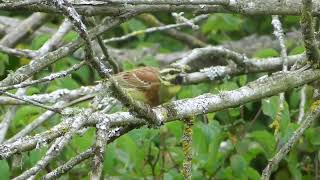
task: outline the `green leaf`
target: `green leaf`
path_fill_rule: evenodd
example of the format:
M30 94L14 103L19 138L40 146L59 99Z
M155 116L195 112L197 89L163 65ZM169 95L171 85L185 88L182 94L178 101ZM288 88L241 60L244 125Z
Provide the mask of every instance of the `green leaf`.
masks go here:
M279 180L292 179L291 177L290 179L290 174L287 168L283 168L281 169L280 169L275 172L274 178L275 180Z
M136 130L134 130L127 134L129 135L131 139L134 139L137 146L144 146L151 141L158 145L160 142L159 132L154 129L150 129L146 127L141 128Z
M229 108L228 111L230 116L233 117L239 117L240 115L240 108L238 107L234 108Z
M244 158L249 162L253 159L257 157L260 153L263 153L263 150L261 146L256 142L252 141L249 139L246 138L241 140L236 144L236 149L238 153L238 154L243 155Z
M204 84L200 84L194 85L184 86L180 92L178 94L178 98L181 99L193 97L200 95L206 92L210 91L211 87L212 88L210 84L202 83Z
M240 155L236 155L238 154L231 156L230 160L231 162L231 168L234 176L241 179L246 179L246 173L245 173L248 167L248 164L244 158Z
M276 116L278 112L279 108L279 97L277 96L272 96L274 97L263 99L262 102L262 110L264 114L268 116L272 119L274 119Z
M193 141L192 145L195 153L197 156L197 154L201 155L202 154L207 155L208 149L208 141L206 136L202 129L199 127L195 126L193 129Z
M39 89L35 87L28 87L26 94L29 95L37 94L40 93L40 89Z
M169 171L164 174L164 179L167 180L182 180L184 179L181 173L176 171L177 170L171 169Z
M117 159L115 144L113 143L109 144L108 145L105 152L104 156L105 158L104 162L104 166L103 166L105 174L110 176L115 174L117 170L116 166L117 162L116 157Z
M37 50L42 47L42 45L52 36L48 34L41 34L43 35L39 35L35 37L32 41L31 46L32 50Z
M319 136L320 132L320 127L316 127L314 128L310 128L306 131L305 135L307 139L311 144L315 146L319 146L320 144L320 140Z
M10 176L11 175L9 166L6 160L0 160L0 171L1 179L6 180L8 180Z
M68 32L70 33L66 33L68 34L64 36L63 39L64 41L69 42L73 41L74 40L78 37L78 34L76 32L72 31Z
M249 179L252 180L259 180L260 178L260 173L256 170L250 167L248 168L247 169L246 174L247 174Z
M210 17L208 19L201 27L202 32L206 34L210 32L216 32L220 30L223 31L235 31L239 29L243 21L242 19L235 15L228 14L224 14L216 13L217 14L210 15Z
M138 31L141 30L146 29L146 26L140 21L136 19L132 19L128 21L127 21L121 25L121 26L125 32L125 33L129 33L134 31ZM136 36L137 37L141 40L143 40L145 35L143 34L138 34L140 35Z
M41 158L46 152L47 150L47 148L43 148L39 149L35 149L31 151L30 150L29 157L29 158L31 165L35 165Z
M157 67L161 66L159 64L154 57L149 56L144 58L143 57L142 61L139 61L139 64L142 64L146 66Z
M220 85L219 88L221 91L225 91L234 90L240 87L238 85L236 82L229 81L227 82L226 82Z
M239 81L238 79L240 86L244 86L247 82L247 75L241 75L240 77L239 75Z
M289 55L295 55L303 53L305 50L304 46L298 46L294 48L290 51Z
M124 135L117 141L117 147L119 147L123 153L119 156L125 156L120 158L124 158L126 165L127 167L128 165L129 169L137 169L137 173L138 172L142 173L144 157L145 157L144 152L140 150L133 139L128 134Z
M262 131L255 131L249 134L249 138L250 137L253 139L262 147L267 158L271 158L273 155L275 151L276 143L274 136L270 133L264 130Z
M71 145L76 148L79 150L77 151L84 151L90 147L93 144L95 135L95 129L91 128L87 130L87 132L82 135L76 135L72 140Z
M292 136L293 135L295 130L300 126L294 123L288 123L287 127L285 128L280 127L281 135L280 140L279 142L283 144L287 142ZM283 126L282 124L281 126Z
M212 171L213 171L218 168L223 161L219 161L221 157L222 159L223 157L223 155L219 154L220 144L225 136L225 135L222 131L221 127L217 121L212 121L208 124L199 123L201 124L199 124L202 131L203 134L204 132L205 137L202 141L206 140L206 142L208 145L208 150L207 161L205 167L209 172Z
M1 53L0 54L0 76L4 75L6 72L6 65L8 62L8 58L9 60L8 55Z
M230 180L235 178L232 176L232 170L230 166L228 167L224 168L220 168L222 169L218 171L215 177L217 178L215 179L226 179Z
M262 109L264 114L268 116L273 120L276 118L277 113L279 113L280 102L279 97L280 96L273 96L273 97L262 100ZM288 105L285 101L284 107L284 111L283 109L280 119L280 133L281 137L287 136L286 135L288 131L288 127L290 122L290 115L288 107Z
M292 90L289 97L289 101L290 109L295 109L299 107L300 101L300 90L296 88Z
M183 123L180 121L173 121L175 122L170 122L165 124L165 125L168 129L170 133L174 134L177 139L180 139L182 137L183 133Z
M78 70L73 73L72 74L72 79L76 80L77 82L81 82L85 84L89 84L93 83L88 81L92 78L87 78L91 76L90 72L89 67L84 66L82 67Z
M302 179L302 175L301 170L299 166L300 166L300 160L298 158L298 154L296 150L294 149L292 149L289 154L288 157L289 158L286 158L289 170L292 175L292 178L293 176L295 180L299 180Z
M297 16L284 16L283 20L283 24L288 25L295 25L299 24L299 21L301 19Z
M253 56L258 58L262 58L273 57L279 56L279 53L275 50L271 48L265 48L267 49L263 49L256 51L258 52L255 52Z
M224 134L221 134L217 136L213 142L209 144L209 150L208 155L209 156L205 157L207 162L204 167L208 172L211 175L215 175L211 173L213 173L217 171L223 167L226 162L229 158L234 149L234 147L230 140L222 142L223 138L225 138L226 137L222 135Z
M16 115L13 122L15 122L15 125L25 125L32 121L35 118L43 111L38 107L31 106L27 105L28 106L23 106L17 110Z
M290 119L291 121L289 109L288 106L288 105L285 101L284 105L284 109L283 112L281 116L280 123L280 132L281 138L285 138L290 133L293 131L294 131L294 127L292 126L291 130L290 127ZM286 138L285 142L287 140Z
M79 84L74 80L70 77L65 78L56 80L57 84L62 88L73 89L75 89L79 87Z
M130 61L125 61L122 63L124 71L125 70L129 70L134 69L134 63L133 65L132 61L128 60Z

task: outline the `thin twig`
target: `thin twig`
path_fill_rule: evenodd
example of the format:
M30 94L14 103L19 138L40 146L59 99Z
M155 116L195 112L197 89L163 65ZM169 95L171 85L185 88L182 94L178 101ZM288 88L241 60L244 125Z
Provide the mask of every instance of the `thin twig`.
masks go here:
M49 106L47 106L45 105L30 99L28 99L23 96L17 96L8 92L2 91L0 91L0 94L3 94L9 97L19 100L23 101L28 103L42 108L45 109L58 113L61 113L61 110L57 108L53 108Z
M82 162L87 159L94 155L94 153L95 149L91 147L85 151L79 154L75 157L71 159L67 162L57 168L51 172L42 177L42 180L47 180L56 179L63 175L64 174L69 171L74 167Z
M0 124L0 144L4 141L8 130L12 120L14 118L17 108L17 106L15 105L8 107L7 111L4 116L3 119ZM16 93L17 96L20 96L25 94L26 89L18 89Z
M34 120L25 127L20 131L12 137L6 141L6 143L11 142L13 142L27 135L42 124L50 118L55 115L55 112L49 111L47 111L41 115ZM53 107L56 108L64 109L65 108L89 99L93 97L89 95L87 96L81 97L74 100L70 102L64 101L57 102Z
M24 50L10 48L2 45L0 45L0 52L7 53L5 54L13 55L19 57L34 58L36 53L36 52L29 50L22 49Z
M55 73L53 73L48 76L44 77L40 79L30 81L22 82L22 83L9 86L4 87L0 87L0 91L6 91L14 89L21 88L33 85L50 81L56 80L56 79L65 77L69 75L75 71L76 71L84 65L87 63L84 61L83 61L79 63L74 65L68 69L66 70Z
M123 41L135 36L152 33L155 32L161 31L165 31L171 29L180 27L189 26L190 22L193 23L195 23L203 20L204 19L208 18L209 15L202 15L195 17L196 18L190 20L187 22L181 22L181 23L165 25L156 27L148 28L143 30L135 31L120 37L116 37L104 40L103 42L106 43L116 42L119 41Z
M273 15L272 18L272 24L274 28L274 34L278 40L280 45L281 51L281 58L283 62L282 70L283 72L287 72L288 70L288 58L285 45L284 34L281 22L278 15ZM285 93L283 92L279 94L280 103L279 101L279 109L274 120L270 126L271 127L275 128L275 134L277 134L280 128L280 123L282 115L284 111L285 105Z
M306 96L306 93L307 85L306 85L302 86L302 87L300 91L300 99L299 110L299 114L297 123L300 124L302 123L305 113Z

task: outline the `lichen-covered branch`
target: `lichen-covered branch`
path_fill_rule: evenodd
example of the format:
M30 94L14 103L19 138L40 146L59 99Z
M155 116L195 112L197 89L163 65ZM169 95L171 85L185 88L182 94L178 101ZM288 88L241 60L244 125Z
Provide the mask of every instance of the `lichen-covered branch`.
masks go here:
M186 33L184 33L175 29L172 29L168 27L171 25L166 25L159 21L156 17L151 14L146 14L146 13L138 16L138 18L142 20L147 24L151 26L155 26L155 28L160 30L164 30L164 33L171 37L180 41L184 43L188 46L193 47L202 47L206 46L206 43L195 37ZM210 15L200 15L202 16L198 16L200 21L205 19ZM198 21L195 17L193 20L194 24L195 23ZM179 23L175 25L177 25L181 24L181 26L184 26L185 23ZM166 26L169 29L165 29ZM148 31L151 31L152 28L148 28L151 29ZM203 17L203 19L201 18L200 20L200 17Z
M214 80L221 79L225 77L230 77L235 75L239 75L247 73L269 72L273 72L279 70L281 70L283 66L283 59L278 57L272 58L274 57L270 58L259 59L253 58L245 60L246 64L245 69L238 69L231 65L227 66L213 66L206 68L202 69L198 72L194 72L182 75L183 80L183 84L194 84L205 81L209 80L213 81ZM305 54L298 54L300 55L296 55L288 56L288 66L292 66L293 65L297 62L304 62L306 59ZM198 61L200 60L196 58Z
M98 0L88 1L83 0L79 1L70 1L77 12L81 15L91 16L96 15L106 15L119 16L119 15L134 11L139 13L146 12L144 13L161 12L181 12L210 13L237 13L251 15L300 15L301 13L302 4L300 0L281 1L277 0L270 0L266 1L258 0L237 0L229 1L223 0L223 5L218 5L216 1L210 1L215 5L211 5L207 3L193 4L189 1L174 0L167 4L150 4L154 1L143 1L147 3L135 5L135 0L130 1L126 1L127 3L120 4L114 3L114 4L104 1ZM16 9L24 10L37 11L55 13L59 12L56 8L44 3L37 4L15 7L6 6L0 8L4 10L18 10ZM320 2L318 1L314 1L314 5L312 11L313 15L319 15L318 9ZM203 2L201 1L192 1L195 2ZM129 2L131 6L127 6Z
M320 117L320 110L319 101L317 101L312 104L311 109L311 110L306 117L299 127L293 134L290 138L280 149L276 154L269 162L265 169L264 169L262 173L261 180L268 180L271 174L273 169L287 154L292 148L295 144L298 141L305 131L307 129L312 125L312 123Z
M33 32L40 27L48 20L49 20L49 16L48 14L40 13L34 13L29 17L12 30L11 32L7 34L1 39L0 44L1 45L9 47L13 47L31 33Z
M98 85L94 86L83 86L77 89L72 90L66 89L59 89L50 93L39 94L35 94L30 96L24 96L28 99L36 101L43 104L48 103L56 103L63 100L72 100L79 97L84 96L89 94L94 95L98 92L101 91L102 87L101 85ZM25 102L8 97L4 96L0 96L0 105L9 105L26 104Z
M11 106L9 106L6 113L5 114L0 124L0 144L4 141L8 130L14 116L18 107L15 105ZM17 96L24 95L26 90L27 89L18 89L16 93Z
M187 118L185 119L184 132L182 138L182 148L184 153L184 157L182 173L184 177L184 179L189 180L191 180L192 176L192 139L193 129L192 131L193 125L193 119L191 118Z
M6 91L14 89L21 88L34 85L37 84L46 82L56 80L56 79L65 77L69 75L75 71L76 71L84 65L87 63L84 61L83 61L79 63L74 65L67 69L63 71L55 73L53 73L45 77L35 80L28 81L22 82L19 84L12 85L3 87L0 87L0 91Z
M59 178L60 176L64 174L70 170L75 166L79 164L83 161L91 157L94 153L95 149L94 148L90 148L85 151L81 153L75 157L69 160L69 161L55 169L51 172L47 174L43 177L42 178L43 180L47 180Z
M303 39L306 51L306 53L308 61L316 67L319 67L320 55L318 47L315 39L313 23L312 18L312 9L313 3L312 5L312 0L302 0L302 4L303 4L302 8L302 12L300 21L302 32Z

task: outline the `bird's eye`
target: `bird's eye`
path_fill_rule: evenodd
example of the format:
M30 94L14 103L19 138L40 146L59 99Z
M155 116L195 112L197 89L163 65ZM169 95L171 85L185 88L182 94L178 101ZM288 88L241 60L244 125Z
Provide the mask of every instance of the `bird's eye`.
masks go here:
M171 83L174 84L182 84L183 80L183 77L179 75L176 77L175 77Z
M170 75L174 75L176 73L174 71L170 71L169 73Z

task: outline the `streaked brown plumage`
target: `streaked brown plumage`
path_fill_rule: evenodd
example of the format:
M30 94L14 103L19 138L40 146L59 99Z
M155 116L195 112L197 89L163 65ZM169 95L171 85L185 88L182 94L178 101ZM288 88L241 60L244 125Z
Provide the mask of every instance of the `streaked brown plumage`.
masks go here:
M170 84L170 82L166 83L161 77L159 69L151 67L142 67L140 68L134 69L130 71L126 71L115 75L114 78L119 84L122 87L135 99L141 101L150 105L151 106L156 106L162 103L171 99L180 89L178 86Z

